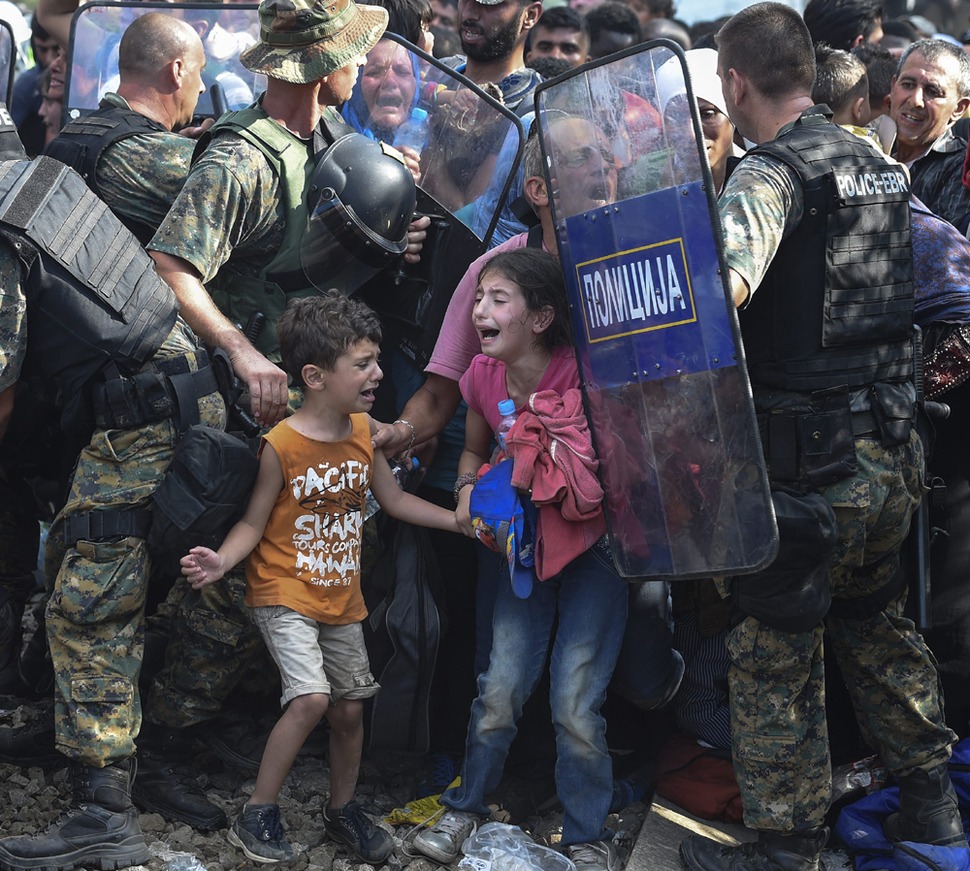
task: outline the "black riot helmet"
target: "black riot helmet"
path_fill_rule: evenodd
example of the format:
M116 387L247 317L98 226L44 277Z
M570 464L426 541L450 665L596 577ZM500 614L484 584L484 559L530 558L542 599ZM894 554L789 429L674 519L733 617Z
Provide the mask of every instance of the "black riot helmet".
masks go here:
M336 140L324 154L315 169L308 198L308 225L301 247L301 263L308 279L319 289L336 288L348 296L406 250L408 227L413 217L416 200L416 189L413 177L396 151L359 133L351 133Z

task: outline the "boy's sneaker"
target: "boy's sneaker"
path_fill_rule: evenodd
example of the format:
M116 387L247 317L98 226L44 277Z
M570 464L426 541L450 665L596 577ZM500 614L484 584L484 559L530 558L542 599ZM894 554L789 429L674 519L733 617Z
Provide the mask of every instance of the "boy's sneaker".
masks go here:
M575 864L577 871L616 871L619 867L619 860L614 844L609 841L596 841L594 842L570 845L565 848L565 853Z
M424 829L414 837L413 846L422 854L442 864L449 864L458 856L465 841L477 831L478 824L484 820L482 816L462 811L448 810L434 826Z
M368 863L381 863L390 856L394 848L394 840L390 833L372 822L362 811L356 801L350 801L340 809L324 807L323 816L325 828L331 839L348 846L359 858Z
M292 848L285 839L279 806L275 804L265 804L259 805L247 804L234 822L228 834L228 842L242 849L247 857L257 863L275 863L292 861L294 855Z

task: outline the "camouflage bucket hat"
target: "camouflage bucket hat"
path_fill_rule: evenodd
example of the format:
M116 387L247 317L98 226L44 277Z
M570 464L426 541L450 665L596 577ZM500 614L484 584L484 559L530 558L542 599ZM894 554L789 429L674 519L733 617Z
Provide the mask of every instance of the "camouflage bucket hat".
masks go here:
M296 83L311 83L345 66L359 56L367 53L379 40L388 23L388 12L383 8L357 4L351 0L262 0L259 7L260 26L260 42L241 53L239 60L248 70L281 80Z

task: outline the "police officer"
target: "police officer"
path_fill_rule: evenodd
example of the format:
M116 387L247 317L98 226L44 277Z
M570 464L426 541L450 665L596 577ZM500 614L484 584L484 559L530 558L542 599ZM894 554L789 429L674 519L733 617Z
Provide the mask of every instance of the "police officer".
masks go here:
M774 492L781 542L780 556L764 577L734 580L733 592L740 619L729 635L733 757L748 826L761 833L758 842L731 848L696 835L681 843L681 857L691 871L816 871L827 831L822 824L830 803L831 779L823 693L822 635L839 659L863 734L900 782L901 807L885 824L889 839L968 847L946 765L955 736L945 725L933 658L911 622L902 615L906 589L898 579L899 552L919 497L924 453L913 427L912 274L907 176L830 121L828 107L812 106L814 64L811 38L799 14L781 3L758 3L736 14L718 33L718 69L729 114L743 136L756 143L729 180L721 200L727 259L773 486L785 485L788 493ZM796 562L799 543L787 537L788 517L812 517L817 540L808 544L813 563Z
M66 502L51 527L46 554L47 575L53 587L47 613L47 628L55 674L54 705L57 749L71 761L73 808L42 834L0 840L0 868L71 868L88 864L119 868L147 862L149 855L130 796L131 760L141 719L137 679L142 659L144 606L150 567L145 541L151 517L150 497L170 463L177 433L196 423L224 427L225 408L209 358L179 314L176 296L158 278L141 246L72 170L51 159L19 160L2 139L17 136L11 127L0 132L0 276L0 428L21 412L14 400L16 384L29 377L38 377L55 389L60 401L62 440L75 440L79 453Z
M168 13L149 12L134 19L123 34L118 47L119 88L105 95L98 110L69 123L44 152L78 171L92 189L143 244L149 241L174 201L189 172L196 141L187 134L199 135L203 128L184 128L192 121L203 87L202 74L206 62L202 43L194 27ZM187 761L190 743L157 741L150 728L144 728L138 738L139 764L132 795L138 807L206 831L227 826L225 812L206 797L194 778L182 776L177 764ZM58 4L43 3L46 12ZM160 579L170 585L174 576Z
M47 147L44 153L76 169L142 243L147 243L170 208L188 173L196 141L175 131L191 123L200 95L206 90L201 77L206 62L202 43L196 31L187 23L166 13L150 12L136 18L126 29L118 48L119 83L117 92L104 95L98 110L69 123Z

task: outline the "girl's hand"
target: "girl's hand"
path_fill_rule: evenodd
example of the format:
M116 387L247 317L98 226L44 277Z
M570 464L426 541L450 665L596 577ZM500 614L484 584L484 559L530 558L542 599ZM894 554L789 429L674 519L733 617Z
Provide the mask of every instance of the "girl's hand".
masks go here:
M225 569L222 559L218 553L201 545L191 549L188 555L182 557L180 561L182 574L186 577L194 589L199 589L220 580L224 575Z
M470 498L472 490L472 486L466 486L460 491L458 504L455 513L456 521L460 532L469 537L475 537L475 533L471 522L470 509Z

